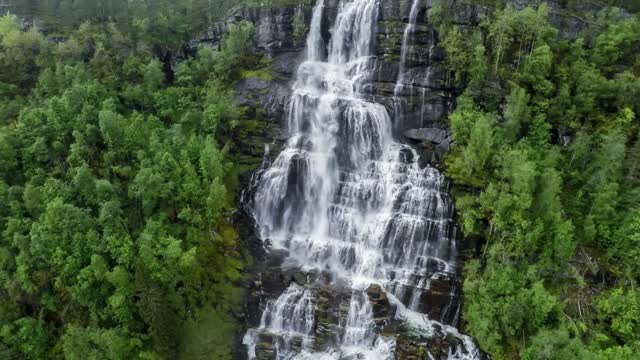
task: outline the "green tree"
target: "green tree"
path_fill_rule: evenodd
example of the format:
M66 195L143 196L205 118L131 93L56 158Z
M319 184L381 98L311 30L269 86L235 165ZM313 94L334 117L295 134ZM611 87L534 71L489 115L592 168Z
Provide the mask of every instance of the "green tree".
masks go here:
M506 107L504 113L504 124L505 136L508 141L514 142L520 138L523 125L526 125L529 121L530 116L530 111L528 107L529 97L524 89L515 86L511 92L510 96L506 100Z
M461 80L463 72L469 67L470 55L466 48L464 37L458 26L453 26L444 37L443 44L447 53L447 63L448 67L455 75L455 81L457 82Z
M566 329L560 328L552 330L543 330L531 339L531 343L528 347L522 354L522 360L591 360L600 359L596 355L586 349L584 344L577 338L571 336Z
M204 50L194 59L181 64L175 83L166 77L164 64L154 51L176 39L162 39L116 23L84 23L70 33L67 42L48 42L37 30L21 31L11 16L0 20L0 91L7 101L1 103L0 144L0 279L6 291L0 304L0 357L15 358L173 358L179 353L207 356L227 356L231 353L242 291L238 286L244 265L236 235L228 221L232 195L228 188L236 183L228 146L221 150L217 145L228 143L243 115L235 104L226 77L231 80L258 60L244 47L252 41L251 25L240 25L218 51ZM102 22L113 13L112 2L52 2L56 10L69 9L57 31L73 27L88 18ZM127 3L137 10L158 5L149 12L163 15L149 22L148 31L173 27L172 21L182 21L184 6L201 5L160 1ZM191 342L179 330L212 325L221 330L216 342ZM242 54L230 53L243 48Z
M640 309L640 296L637 290L632 289L626 290L620 288L616 288L611 291L601 296L596 300L595 305L598 313L597 314L600 320L610 322L612 334L622 341L630 343L639 340L638 336L640 329L639 315Z

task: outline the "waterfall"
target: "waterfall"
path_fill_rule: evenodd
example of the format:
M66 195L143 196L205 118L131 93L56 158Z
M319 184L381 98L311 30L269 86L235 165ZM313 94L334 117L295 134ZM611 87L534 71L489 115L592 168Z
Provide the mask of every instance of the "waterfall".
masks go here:
M324 0L318 0L315 9L310 26L310 31L307 40L307 59L310 61L318 61L322 59L324 52L324 41L322 37L321 31L321 27L322 17L324 6Z
M401 97L406 86L406 67L407 57L412 48L411 43L415 35L416 27L421 0L412 0L412 3L407 25L405 27L403 34L398 76L394 90L394 97L393 101L394 107L394 113L399 124L402 120L401 118L404 111L404 103Z
M307 42L307 59L299 66L287 118L289 138L286 147L269 167L261 172L254 199L254 214L261 238L273 249L287 250L287 265L310 272L323 272L324 286L347 287L350 295L338 325L340 329L332 343L320 348L314 343L318 292L311 283L304 286L293 283L279 298L271 300L266 304L259 327L248 331L244 339L251 359L257 357L256 345L261 335L273 341L275 353L261 358L290 359L341 359L352 355L354 359L394 359L395 337L381 335L367 291L372 284L379 285L401 310L395 318L410 325L409 318L423 318L426 325L435 323L419 313L421 298L435 277L455 273L457 255L453 204L447 192L448 184L444 176L432 167L419 167L417 151L393 138L392 119L385 107L370 100L361 90L364 84L371 81L375 70L374 47L379 0L341 0L328 45L322 39L321 26L325 3L320 0L315 5ZM415 24L418 0L412 6L410 20ZM450 359L467 359L451 351ZM478 350L464 348L465 356ZM403 43L403 58L407 51Z
M420 7L420 0L413 0L409 16L409 21L405 28L403 33L401 53L400 64L400 68L398 76L398 80L395 88L396 96L404 84L406 73L406 62L409 51L411 51L410 41L411 41L415 34L418 15Z
M408 59L411 56L415 58L417 54L410 54L415 51L413 45L417 39L417 33L425 30L419 28L418 23L422 0L412 0L408 21L403 32L402 43L398 75L394 89L394 97L393 102L394 110L394 114L396 118L396 123L401 124L406 110L406 104L403 98L407 96L412 97L416 95L414 93L417 74L411 72L407 65ZM419 127L425 126L424 119L426 95L427 91L426 87L421 87L419 96L421 104L419 110L420 116ZM429 51L425 59L421 58L424 54L418 57L419 60L427 60L432 54L435 42L435 33L433 29L427 28L430 37L429 41L430 45ZM430 70L428 68L426 76L428 79Z

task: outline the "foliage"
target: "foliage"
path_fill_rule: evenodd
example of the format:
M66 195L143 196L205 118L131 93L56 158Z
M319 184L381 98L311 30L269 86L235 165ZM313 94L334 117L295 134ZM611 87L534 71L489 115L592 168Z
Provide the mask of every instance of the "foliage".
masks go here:
M467 267L468 277L465 282L465 292L474 299L465 310L465 318L469 323L468 329L477 336L478 341L489 351L497 357L507 357L512 348L517 348L519 338L524 335L535 333L538 328L547 323L557 321L559 314L559 306L557 298L549 292L538 278L534 267L523 267L511 264L498 253L501 249L494 247L482 274L477 273L480 269L478 262L471 262Z
M636 322L638 269L638 206L640 202L638 162L638 100L636 86L639 80L637 48L640 37L640 21L635 17L621 19L617 10L602 11L580 37L573 39L562 38L549 21L549 8L545 5L517 10L508 4L494 4L495 14L485 18L479 27L481 36L461 35L478 33L478 29L467 27L462 31L448 18L438 20L447 30L443 40L450 68L454 70L458 86L465 90L450 118L456 145L447 159L448 173L458 185L456 204L460 213L460 222L465 234L483 237L485 243L480 255L466 266L464 321L468 330L495 359L632 359L636 352L640 337ZM591 264L584 264L584 254L589 254ZM431 11L447 12L437 6Z
M602 294L600 298L596 300L595 305L598 315L602 320L611 323L612 334L626 342L632 343L636 339L637 335L640 330L640 295L637 290L625 290L617 288L608 293Z
M469 67L471 55L465 49L465 42L464 37L458 26L453 26L446 34L443 41L443 44L447 53L447 61L448 67L451 71L455 72L457 81L461 80L460 77L463 71Z
M0 280L4 290L0 307L0 353L7 358L108 358L230 358L241 292L237 284L242 278L243 262L236 235L228 221L233 195L229 190L235 183L229 153L223 148L241 117L228 87L243 71L257 63L250 55L254 27L242 23L232 29L218 51L201 50L196 58L181 63L173 80L166 72L163 63L139 43L151 45L163 40L168 47L173 40L157 38L163 32L153 26L139 28L132 33L121 32L116 23L97 25L86 23L69 33L67 42L49 42L36 30L22 31L11 14L0 18L0 82L3 95L0 130Z
M585 348L581 341L577 338L573 336L564 328L556 329L544 329L531 339L531 343L523 353L522 360L562 360L575 359L590 360L601 359L592 352Z
M277 5L283 6L290 5L309 5L313 2L310 0L246 0L247 4L251 6L263 7L267 7Z
M293 33L294 41L299 44L302 44L306 36L308 30L307 26L305 22L304 15L300 7L296 12L294 16L292 26L293 24Z
M12 5L16 12L24 16L33 16L40 20L47 32L62 35L76 28L85 22L114 24L121 32L125 33L142 46L168 46L176 49L186 41L190 35L201 31L215 22L223 20L231 8L237 5L237 1L231 0L186 0L182 1L162 0L133 1L122 0L8 0L9 5Z

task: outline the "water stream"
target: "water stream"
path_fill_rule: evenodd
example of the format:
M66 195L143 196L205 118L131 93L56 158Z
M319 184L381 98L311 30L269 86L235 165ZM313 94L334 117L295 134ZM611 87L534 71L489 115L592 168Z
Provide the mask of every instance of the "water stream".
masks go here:
M294 283L278 298L267 303L259 326L248 331L244 339L250 358L260 357L256 346L261 335L267 334L272 341L276 359L378 359L394 359L396 340L393 335L384 336L375 320L367 289L372 284L380 285L396 308L395 320L416 331L429 333L435 324L449 334L461 339L461 346L450 350L449 359L476 359L479 353L472 342L456 330L420 313L422 298L432 281L440 276L455 276L457 253L453 204L447 192L448 182L435 168L418 166L418 152L392 137L392 117L385 107L370 100L360 89L374 77L375 66L374 47L379 0L341 0L328 44L322 39L321 30L324 2L320 0L315 5L307 42L307 58L299 67L288 114L289 137L286 147L261 175L254 198L254 213L261 237L272 249L287 250L286 265L325 274L324 285L350 289L350 298L339 323L339 330L333 343L320 349L315 343L317 298L312 283L302 286ZM405 37L412 34L420 0L414 0ZM403 63L407 44L406 38L403 42ZM457 308L444 311L457 313Z
M407 68L409 57L416 57L416 54L411 54L414 49L412 45L415 41L419 30L418 23L421 7L425 0L412 0L408 21L403 32L398 77L394 89L394 115L398 124L403 124L402 118L406 112L406 101L402 98L407 95L411 97L415 96L414 91L416 87L414 86L415 74L411 74ZM421 104L420 111L420 127L424 126L425 101L427 89L421 86L419 95ZM427 29L429 33L431 47L428 54L419 56L419 61L424 61L423 56L430 57L435 43L435 34L433 29ZM417 74L423 76L423 74Z

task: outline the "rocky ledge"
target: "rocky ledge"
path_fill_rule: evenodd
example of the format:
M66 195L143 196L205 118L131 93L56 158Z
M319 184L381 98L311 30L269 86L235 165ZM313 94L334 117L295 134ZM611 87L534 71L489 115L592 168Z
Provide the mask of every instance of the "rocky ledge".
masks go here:
M298 268L292 268L282 264L287 256L286 252L272 251L261 264L256 278L250 285L246 311L249 328L259 328L261 317L269 301L274 301L293 283L312 291L315 303L313 339L294 338L288 344L293 350L301 348L303 341L312 341L311 349L315 351L323 351L334 345L344 336L346 320L353 291L347 286L343 286L328 274L316 271L306 272ZM435 324L432 332L426 335L415 334L412 330L404 328L403 322L397 315L398 308L392 302L389 296L379 284L372 284L367 287L365 292L372 309L377 332L382 335L396 337L396 359L425 359L445 360L450 353L464 351L462 340L451 333L448 326ZM456 279L439 274L432 277L431 283L421 299L420 310L427 314L430 319L441 319L451 306L457 307L456 296L452 298L452 292L459 287ZM276 345L279 340L277 335L265 330L258 329L255 335L257 337L256 354L258 360L269 360L276 359Z

